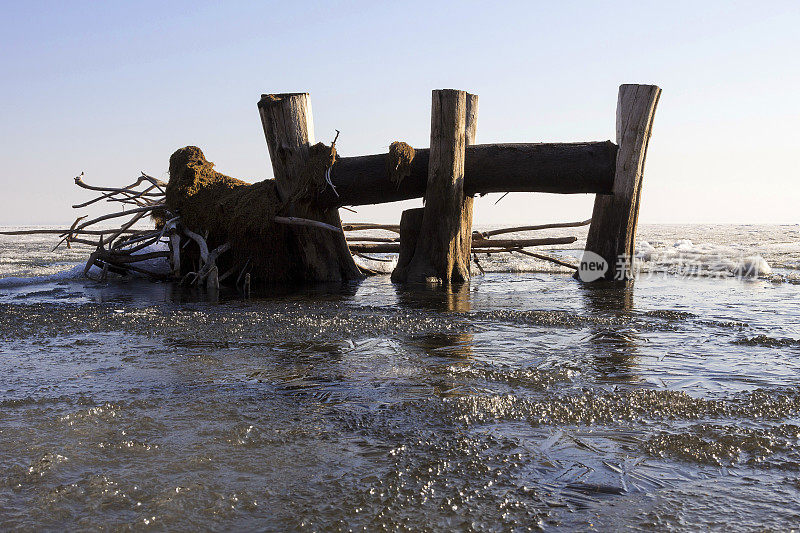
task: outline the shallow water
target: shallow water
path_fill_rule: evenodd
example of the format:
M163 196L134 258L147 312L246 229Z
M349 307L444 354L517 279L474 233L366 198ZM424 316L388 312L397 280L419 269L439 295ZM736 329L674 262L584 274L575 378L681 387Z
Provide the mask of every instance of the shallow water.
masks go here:
M43 272L47 276L0 285L0 529L120 528L125 529L407 530L644 529L659 530L783 530L800 525L800 286L778 280L646 275L631 286L585 286L562 274L490 272L456 291L400 288L381 275L358 284L314 286L244 299L233 293L212 294L138 280L99 283ZM7 267L8 274L27 275L49 268L54 259L28 269Z

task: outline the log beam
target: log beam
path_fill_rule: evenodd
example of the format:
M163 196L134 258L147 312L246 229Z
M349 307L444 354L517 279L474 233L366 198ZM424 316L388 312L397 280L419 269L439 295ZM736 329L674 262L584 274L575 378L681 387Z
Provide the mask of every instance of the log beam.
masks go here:
M653 120L661 90L658 86L625 84L619 87L616 121L616 135L619 148L616 158L613 193L596 197L585 249L599 255L605 260L608 267L602 280L630 279L636 236L642 179L648 143L652 130Z
M598 194L609 194L613 191L617 145L608 140L603 142L491 144L467 146L465 151L464 192L469 195L499 192L541 192L567 194L593 193ZM331 170L331 180L339 196L328 190L317 200L321 206L364 205L398 201L423 197L426 189L430 154L430 149L416 149L410 168L410 174L398 184L391 180L388 170L388 153L353 157L339 157Z

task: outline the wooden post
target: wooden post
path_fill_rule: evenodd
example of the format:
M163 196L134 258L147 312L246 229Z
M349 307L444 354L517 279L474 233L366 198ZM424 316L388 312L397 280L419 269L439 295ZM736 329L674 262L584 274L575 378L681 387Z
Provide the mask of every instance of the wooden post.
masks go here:
M309 146L315 142L311 107L308 93L264 94L258 104L259 111L268 147L278 191L283 202L288 202L305 170L309 156ZM318 229L292 226L297 239L297 250L303 271L302 279L309 281L336 281L364 278L350 254L343 232L338 234ZM341 223L337 209L297 203L287 205L288 215L315 220L341 228Z
M397 266L392 274L392 280L396 282L406 281L408 267L415 253L424 215L424 208L417 208L403 211L400 224L400 243ZM460 216L460 228L457 245L460 254L467 258L467 273L469 274L472 239L472 229L473 197L466 194L462 207L462 212ZM465 138L466 146L473 144L476 136L478 105L478 96L467 93L465 124Z
M471 259L473 210L474 196L470 195L465 195L462 205L462 210L460 220L460 228L458 244L459 250L459 257L466 261L466 269L467 279L470 275ZM465 148L470 145L475 144L477 123L478 107L478 96L476 95L467 93L465 124Z
M601 256L606 262L608 268L602 280L631 279L631 268L634 253L642 179L648 143L651 134L654 115L661 91L656 85L620 85L616 117L616 139L618 147L613 191L611 195L596 195L593 213L585 249Z
M467 92L455 90L434 90L432 94L431 138L427 187L425 195L425 206L414 255L407 267L398 266L393 276L396 281L449 283L469 280L470 255L463 253L462 227L465 222L464 217L469 216L471 224L471 210L465 210L464 181L464 156L466 140Z

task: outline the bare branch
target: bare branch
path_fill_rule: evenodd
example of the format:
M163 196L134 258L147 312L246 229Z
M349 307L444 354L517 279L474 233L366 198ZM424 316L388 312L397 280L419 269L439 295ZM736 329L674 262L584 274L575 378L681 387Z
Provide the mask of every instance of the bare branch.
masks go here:
M323 229L339 233L343 232L338 227L318 221L296 217L284 217L276 216L274 219L276 223L289 225L311 227Z

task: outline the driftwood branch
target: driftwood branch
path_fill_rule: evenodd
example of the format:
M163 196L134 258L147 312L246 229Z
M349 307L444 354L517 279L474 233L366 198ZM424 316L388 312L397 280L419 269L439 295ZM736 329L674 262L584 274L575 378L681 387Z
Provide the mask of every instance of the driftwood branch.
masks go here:
M337 233L341 233L341 230L337 227L326 223L304 218L296 217L286 217L276 216L274 218L275 222L281 224L316 228L323 229Z
M25 235L57 235L62 236L71 232L72 234L99 235L106 235L114 233L120 230L115 229L99 230L90 230L60 229L38 229L34 230L22 230L0 231L0 235L16 236ZM129 234L136 234L146 230L128 230L122 233Z
M473 248L497 247L504 248L522 248L532 246L541 246L548 245L569 244L574 243L578 238L572 236L568 237L543 238L533 239L473 239Z
M564 261L554 257L543 254L531 252L521 249L512 249L508 251L510 251L522 254L528 256L536 258L541 260L548 261L561 266L575 270L578 270L578 266Z
M204 264L208 261L209 252L207 243L205 239L200 235L184 227L182 231L185 235L189 237L197 243L200 251L200 255L201 259Z
M164 206L159 204L149 206L131 209L124 211L109 214L98 217L82 224L74 230L80 230L96 223L114 218L117 218L138 213L147 213ZM70 233L66 231L65 234Z
M343 223L343 230L347 232L357 231L372 230L384 230L394 232L399 234L400 230L400 226L398 225L383 224L369 223Z
M472 251L485 251L482 249L488 249L492 251L503 251L508 249L512 249L536 246L570 244L578 240L574 237L564 237L560 238L525 239L511 240L485 240L473 241L472 246ZM348 245L352 253L398 253L400 249L400 243L354 243Z
M482 232L473 232L476 238L487 238L496 235L511 233L541 230L557 228L568 228L586 226L591 223L591 218L583 221L578 222L556 223L528 226L513 227L493 230Z

